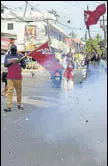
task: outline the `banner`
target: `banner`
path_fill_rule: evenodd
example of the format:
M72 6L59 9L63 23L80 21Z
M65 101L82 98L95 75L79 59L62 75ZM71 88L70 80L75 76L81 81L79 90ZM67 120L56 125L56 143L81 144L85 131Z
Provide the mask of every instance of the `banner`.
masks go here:
M37 48L32 51L33 52L28 53L28 57L30 53L30 55L35 52L36 53L42 52L40 53L45 54L45 53L49 54L47 53L51 54L51 49L49 49L48 42L48 41L42 44Z
M38 48L33 51L32 51L26 55L32 57L36 62L37 60L39 64L46 68L49 72L54 73L56 73L54 72L58 69L63 69L63 66L59 64L56 60L55 55L53 55L50 51L48 47L48 42L47 42L43 44Z
M105 14L106 10L106 8L105 4L103 4L99 5L94 11L84 11L84 19L87 29L89 29L89 26L92 25L97 24L98 21L101 16Z
M39 50L45 49L49 49L48 42L48 41L44 43L37 48L37 52Z
M9 39L5 37L1 37L1 49L4 50L8 50L8 49L10 43L10 39Z
M25 28L25 51L31 51L35 49L36 47L36 26L34 25L26 25Z

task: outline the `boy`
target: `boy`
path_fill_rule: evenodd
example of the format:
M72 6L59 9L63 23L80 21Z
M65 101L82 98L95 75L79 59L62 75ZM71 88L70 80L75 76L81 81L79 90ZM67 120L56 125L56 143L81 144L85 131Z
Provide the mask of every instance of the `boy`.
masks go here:
M4 70L2 74L2 82L6 83L5 84L5 86L1 94L2 96L6 96L5 95L7 96L7 90L8 90L7 85L7 71Z

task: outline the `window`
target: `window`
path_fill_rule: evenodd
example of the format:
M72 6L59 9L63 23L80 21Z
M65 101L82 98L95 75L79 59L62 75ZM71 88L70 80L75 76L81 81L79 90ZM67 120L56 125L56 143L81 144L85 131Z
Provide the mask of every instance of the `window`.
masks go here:
M56 39L56 34L54 30L54 39Z
M4 9L1 9L1 13L4 13Z
M59 35L58 38L59 41L61 41L61 35Z
M53 34L53 30L51 30L51 37L55 36Z
M8 30L13 30L13 23L8 23Z

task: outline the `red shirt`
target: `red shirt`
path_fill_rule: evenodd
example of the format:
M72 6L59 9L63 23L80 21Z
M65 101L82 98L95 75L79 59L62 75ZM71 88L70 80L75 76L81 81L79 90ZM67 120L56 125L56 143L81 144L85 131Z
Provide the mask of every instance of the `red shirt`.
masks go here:
M22 79L21 68L20 63L15 63L17 64L12 64L12 65L8 67L8 72L7 79L11 79L20 80ZM10 54L7 54L5 58L5 60L4 64L8 64L9 62L10 61L15 58L16 59L18 59L22 57L24 55L18 54L14 55L14 56Z
M73 75L72 68L68 67L67 68L65 71L64 76L65 77L69 80L73 80Z

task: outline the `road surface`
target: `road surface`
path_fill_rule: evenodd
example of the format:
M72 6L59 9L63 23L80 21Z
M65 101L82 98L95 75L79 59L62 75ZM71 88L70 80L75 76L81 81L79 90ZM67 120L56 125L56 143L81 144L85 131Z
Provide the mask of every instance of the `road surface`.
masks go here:
M37 73L33 79L30 75L24 76L23 83L23 102L25 109L24 111L20 111L16 109L16 97L14 94L13 103L13 107L12 112L6 113L2 110L6 105L6 101L5 97L1 97L2 106L1 115L1 165L4 166L71 166L106 166L107 164L107 107L107 75L103 68L91 65L89 69L88 78L81 83L74 84L72 91L66 91L62 88L60 89L52 88L50 79L49 74L45 72Z

